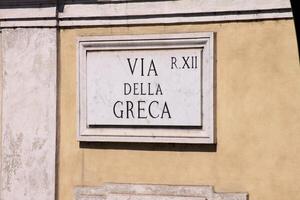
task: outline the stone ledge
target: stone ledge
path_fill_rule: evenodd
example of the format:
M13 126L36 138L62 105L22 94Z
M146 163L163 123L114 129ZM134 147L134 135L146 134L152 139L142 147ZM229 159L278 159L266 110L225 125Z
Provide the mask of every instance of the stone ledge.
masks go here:
M75 188L75 200L112 200L110 199L119 200L125 200L129 199L134 200L148 200L152 199L161 200L183 200L181 199L190 200L248 200L248 193L219 193L215 192L213 186L190 186L160 185L138 184L119 184L107 183L102 186L98 187L79 187Z

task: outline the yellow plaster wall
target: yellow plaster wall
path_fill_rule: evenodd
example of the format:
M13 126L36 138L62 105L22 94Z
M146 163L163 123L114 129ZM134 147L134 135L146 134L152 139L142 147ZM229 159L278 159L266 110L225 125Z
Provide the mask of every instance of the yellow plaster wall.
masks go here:
M59 200L67 200L72 199L74 186L83 185L98 186L105 182L132 183L207 185L214 185L217 192L249 192L250 200L280 200L287 199L294 200L299 199L300 191L300 71L293 20L278 20L274 21L242 22L186 25L119 27L68 29L61 30L60 37L59 103L59 139L58 194ZM216 77L217 85L216 96L217 144L215 150L213 146L207 145L192 146L187 145L135 144L85 144L81 148L76 140L76 40L77 36L134 34L198 32L196 31L216 31Z

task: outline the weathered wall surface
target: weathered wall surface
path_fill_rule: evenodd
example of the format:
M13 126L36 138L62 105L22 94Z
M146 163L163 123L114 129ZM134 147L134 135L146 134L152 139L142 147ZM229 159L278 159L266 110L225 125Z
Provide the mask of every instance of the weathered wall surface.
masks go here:
M58 191L59 200L68 200L73 198L73 187L81 185L98 186L105 182L134 183L208 185L214 185L218 192L249 192L250 200L258 199L269 200L298 199L300 192L300 158L298 154L300 150L300 71L293 20L278 20L273 21L239 22L206 24L126 27L69 29L61 30L60 56L59 119L59 126L60 142L59 146ZM216 149L209 145L192 146L188 145L132 144L113 144L105 143L87 144L82 142L81 147L76 140L76 40L78 36L131 34L170 33L199 32L197 31L216 31L216 58L216 114L217 142Z
M1 175L0 179L1 183L1 200L54 200L55 172L55 153L56 131L56 29L45 29L30 28L26 29L2 29L2 54L3 60L2 64L3 68L3 98L2 129Z

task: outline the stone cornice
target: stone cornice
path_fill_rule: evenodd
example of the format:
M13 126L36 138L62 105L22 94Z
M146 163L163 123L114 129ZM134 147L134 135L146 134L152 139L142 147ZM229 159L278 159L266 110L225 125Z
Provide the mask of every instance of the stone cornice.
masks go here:
M255 0L247 1L239 0L229 3L223 1L213 0L193 0L163 1L133 0L129 1L113 0L109 1L105 0L99 1L94 0L86 1L79 0L71 2L67 0L63 2L59 0L59 6L53 4L55 0L37 0L25 1L24 4L17 4L15 0L6 0L3 2L14 2L14 4L0 4L0 27L4 28L15 27L49 27L98 26L121 25L169 24L186 23L213 22L251 20L274 19L285 19L293 17L290 2L286 0L268 1L270 0Z

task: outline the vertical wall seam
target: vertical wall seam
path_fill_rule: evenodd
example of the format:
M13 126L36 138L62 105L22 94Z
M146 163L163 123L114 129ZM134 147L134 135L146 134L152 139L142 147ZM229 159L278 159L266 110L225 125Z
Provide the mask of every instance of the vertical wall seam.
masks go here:
M55 192L54 196L55 200L58 200L59 196L59 187L58 189L59 181L59 152L60 140L59 136L60 130L60 85L60 78L59 80L60 74L60 33L58 16L59 12L59 0L56 0L56 11L55 15L56 25L56 109L56 136L55 155L55 185L54 192Z

